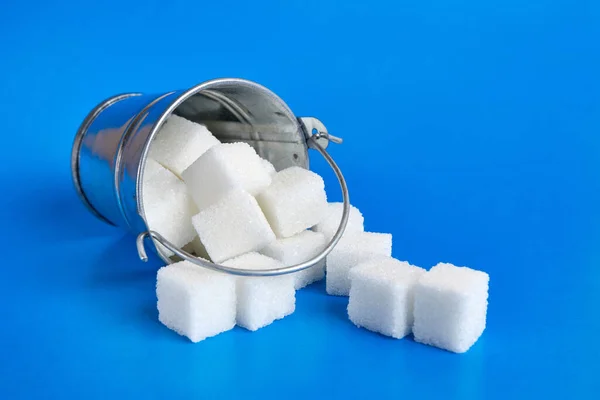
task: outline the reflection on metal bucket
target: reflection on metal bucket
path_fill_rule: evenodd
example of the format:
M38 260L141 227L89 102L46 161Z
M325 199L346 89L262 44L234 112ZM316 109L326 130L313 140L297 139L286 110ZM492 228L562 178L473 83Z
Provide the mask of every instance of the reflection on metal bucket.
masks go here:
M314 117L297 118L279 97L258 83L240 79L219 79L206 82L189 89L158 95L131 93L111 97L100 104L87 116L76 135L71 156L72 175L77 192L84 203L93 214L108 223L125 228L138 236L137 244L140 257L147 261L143 240L148 237L173 252L176 256L207 268L240 275L276 275L299 271L310 267L324 259L341 238L348 220L349 196L343 175L325 149L330 141L341 144L341 139L329 135L323 124ZM147 225L143 203L142 183L145 163L153 137L172 113L205 125L222 142L245 142L253 146L259 155L269 160L278 171L292 166L309 167L308 149L313 148L323 155L334 171L340 183L344 204L343 216L337 232L323 252L303 263L274 270L251 270L230 268L197 258L175 246ZM157 250L160 257L166 262L173 261Z

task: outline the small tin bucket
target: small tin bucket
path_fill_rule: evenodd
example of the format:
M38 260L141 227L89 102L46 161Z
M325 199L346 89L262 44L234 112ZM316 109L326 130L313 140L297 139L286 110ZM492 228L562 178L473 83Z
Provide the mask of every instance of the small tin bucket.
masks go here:
M75 137L71 158L72 175L75 187L82 201L93 214L107 223L125 228L137 235L137 247L141 260L147 261L143 239L150 237L159 256L167 263L174 262L155 245L159 243L180 258L206 268L239 275L268 276L296 272L310 267L323 260L341 238L348 220L349 196L343 175L325 149L330 141L341 144L341 139L331 136L320 121L312 117L297 118L280 98L268 89L254 82L240 79L227 78L208 81L188 89L157 95L130 93L114 96L100 103L85 119ZM253 146L259 155L268 160L279 170L292 166L309 167L308 149L312 148L322 154L334 171L340 183L344 204L342 218L337 232L324 250L313 258L300 264L269 270L255 270L234 268L212 263L192 255L174 245L147 225L143 203L143 173L152 139L172 113L206 126L222 142L245 142Z

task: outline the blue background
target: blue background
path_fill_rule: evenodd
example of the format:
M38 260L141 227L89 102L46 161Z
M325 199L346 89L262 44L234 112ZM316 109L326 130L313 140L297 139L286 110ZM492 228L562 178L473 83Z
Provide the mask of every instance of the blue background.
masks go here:
M0 4L0 108L2 155L0 209L3 261L0 268L0 398L180 398L322 396L335 398L370 397L516 398L549 397L596 398L600 397L600 137L600 3L596 1L457 0L228 2L132 1L49 4L3 0ZM88 111L105 97L128 91L162 92L189 87L204 80L225 76L249 78L265 85L285 99L297 115L315 115L324 121L331 133L346 138L343 145L329 147L348 179L352 202L364 212L367 230L393 232L395 256L426 268L443 260L487 271L491 277L488 327L479 341L467 354L457 355L415 343L412 339L394 340L354 327L346 318L347 298L327 297L322 282L298 293L296 314L252 334L239 328L194 345L158 324L154 289L157 264L138 261L133 237L97 221L81 204L71 185L69 159L73 135ZM325 175L331 200L340 199L333 175L315 155L313 169Z

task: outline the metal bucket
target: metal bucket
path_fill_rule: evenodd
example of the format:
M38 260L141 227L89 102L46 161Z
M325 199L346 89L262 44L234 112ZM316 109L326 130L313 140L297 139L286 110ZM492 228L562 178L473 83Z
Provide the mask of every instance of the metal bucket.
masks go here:
M102 102L87 116L76 134L71 157L72 176L77 191L82 201L94 215L107 223L125 228L137 235L137 248L141 259L147 261L143 240L149 236L153 241L156 252L167 263L174 262L155 246L159 243L179 257L203 267L239 275L267 276L296 272L310 267L323 260L341 238L348 220L349 196L343 175L325 149L330 141L341 143L341 139L331 136L320 121L312 117L297 118L277 95L257 83L240 79L227 78L208 81L189 89L157 95L130 93L114 96ZM143 205L143 173L152 139L172 113L206 126L222 142L245 142L253 146L260 156L267 159L279 170L292 166L309 167L308 149L313 148L323 155L333 169L340 183L344 205L340 226L329 244L321 253L304 263L271 270L252 270L227 267L200 259L175 246L148 226Z

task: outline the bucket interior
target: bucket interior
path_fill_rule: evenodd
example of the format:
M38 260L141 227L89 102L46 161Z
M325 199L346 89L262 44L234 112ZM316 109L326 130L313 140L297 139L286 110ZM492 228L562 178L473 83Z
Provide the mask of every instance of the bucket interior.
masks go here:
M247 81L235 80L217 82L195 92L188 92L186 97L171 113L198 123L205 125L218 140L224 143L245 142L252 146L261 157L270 161L277 171L293 166L308 168L309 162L305 136L292 112L282 100L264 87ZM159 255L164 261L171 262L179 260L177 256L167 257L160 245L155 241ZM145 158L140 161L145 165Z
M216 83L191 95L186 99L174 110L174 114L206 126L216 138L225 143L232 142L245 142L252 146L260 156L268 160L275 166L276 170L280 170L293 166L308 168L308 156L305 138L294 116L282 100L263 87L249 82L235 80Z

